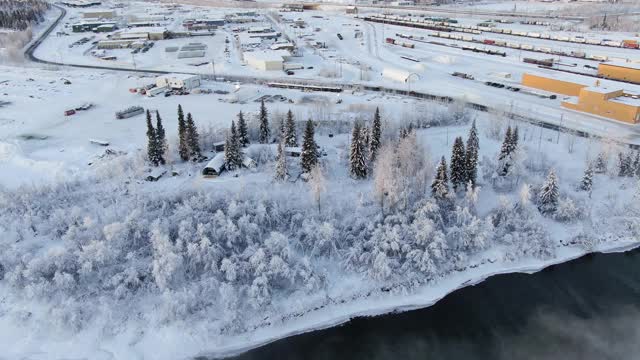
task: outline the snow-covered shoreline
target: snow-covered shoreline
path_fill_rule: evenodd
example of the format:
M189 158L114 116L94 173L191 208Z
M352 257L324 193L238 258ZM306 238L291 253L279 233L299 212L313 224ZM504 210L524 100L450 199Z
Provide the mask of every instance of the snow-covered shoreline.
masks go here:
M279 331L274 329L262 329L255 332L248 339L245 335L239 336L239 340L212 351L203 350L198 355L216 358L233 356L268 344L286 338L342 325L354 318L378 316L391 313L404 312L430 307L455 291L478 284L493 276L520 273L532 274L553 266L579 259L590 254L599 253L620 253L634 250L640 246L640 242L634 241L617 241L598 248L591 252L582 250L576 247L570 248L559 248L555 258L546 261L535 259L522 260L515 264L493 263L488 263L475 268L456 273L433 286L425 286L410 295L390 295L387 299L377 298L366 298L365 300L331 306L289 322ZM184 358L191 358L185 354Z

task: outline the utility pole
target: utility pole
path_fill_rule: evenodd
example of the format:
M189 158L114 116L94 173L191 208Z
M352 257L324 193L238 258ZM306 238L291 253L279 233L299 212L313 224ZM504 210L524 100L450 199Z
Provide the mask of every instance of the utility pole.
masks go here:
M557 131L557 139L556 143L558 144L559 143L560 135L561 128L563 124L563 118L564 114L562 112L560 120L560 126Z
M211 60L212 71L213 81L216 81L215 66L215 62L213 57Z

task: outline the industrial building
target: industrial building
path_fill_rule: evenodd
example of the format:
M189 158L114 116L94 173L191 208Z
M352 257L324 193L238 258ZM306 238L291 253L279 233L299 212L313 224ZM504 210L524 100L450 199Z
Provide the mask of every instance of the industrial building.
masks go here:
M580 90L588 86L571 82L558 80L540 76L524 73L522 77L522 85L533 88L564 95L576 97L580 95Z
M524 74L522 80L523 85L529 87L572 97L572 99L562 102L562 106L568 109L584 112L627 123L635 124L640 122L640 95L636 94L631 94L621 89L610 89L602 87L590 87L585 85L528 74Z
M97 47L99 49L121 49L130 47L131 44L135 42L135 40L103 40L98 42Z
M198 75L186 74L166 74L168 75L163 75L156 78L156 86L162 88L180 89L185 90L190 90L196 88L200 86L200 78Z
M116 36L121 39L130 39L153 40L162 40L167 38L169 34L165 28L159 27L141 27L137 28L125 29Z
M627 123L634 124L640 122L640 99L624 92L624 90L616 90L599 87L586 87L581 90L577 101L564 101L561 106L574 110L585 112L620 121Z
M115 27L117 23L113 22L109 21L110 22L83 22L75 24L72 25L72 31L74 32L78 32L97 31L98 28L104 26L110 26Z
M607 62L599 64L598 69L598 75L604 78L626 81L632 82L640 84L640 63Z
M115 10L103 9L94 9L96 10L86 11L82 13L82 17L86 19L112 19L116 17L116 13Z
M256 51L243 53L244 59L249 66L257 70L265 71L284 70L284 61L291 56L289 52L280 50L269 50L265 51Z

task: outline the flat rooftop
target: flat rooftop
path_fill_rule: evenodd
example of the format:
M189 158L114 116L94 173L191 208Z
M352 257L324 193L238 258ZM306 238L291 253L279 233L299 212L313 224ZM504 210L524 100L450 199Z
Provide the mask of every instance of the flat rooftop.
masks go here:
M640 70L640 63L632 62L604 62L606 63L602 63L602 65L608 65L610 66L621 67L636 70Z

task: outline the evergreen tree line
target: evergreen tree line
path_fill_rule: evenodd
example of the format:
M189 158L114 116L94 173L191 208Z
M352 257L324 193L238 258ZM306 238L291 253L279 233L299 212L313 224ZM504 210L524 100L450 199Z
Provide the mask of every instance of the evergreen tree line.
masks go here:
M4 28L16 30L25 30L32 24L44 21L44 13L51 7L47 2L40 0L24 0L19 1L15 0L0 0L0 28Z
M202 156L199 141L199 135L198 130L191 113L187 113L186 119L181 105L178 105L177 115L178 121L178 153L181 160L186 161L198 161L202 160ZM167 163L168 150L169 148L164 128L160 114L156 110L156 126L154 127L152 121L152 115L148 109L146 113L147 127L147 156L150 163L155 166L163 165Z
M364 126L359 122L355 123L352 131L349 158L349 165L350 175L355 179L365 179L371 172L370 170L374 164L381 146L382 127L379 108L376 108L372 123L371 128Z

